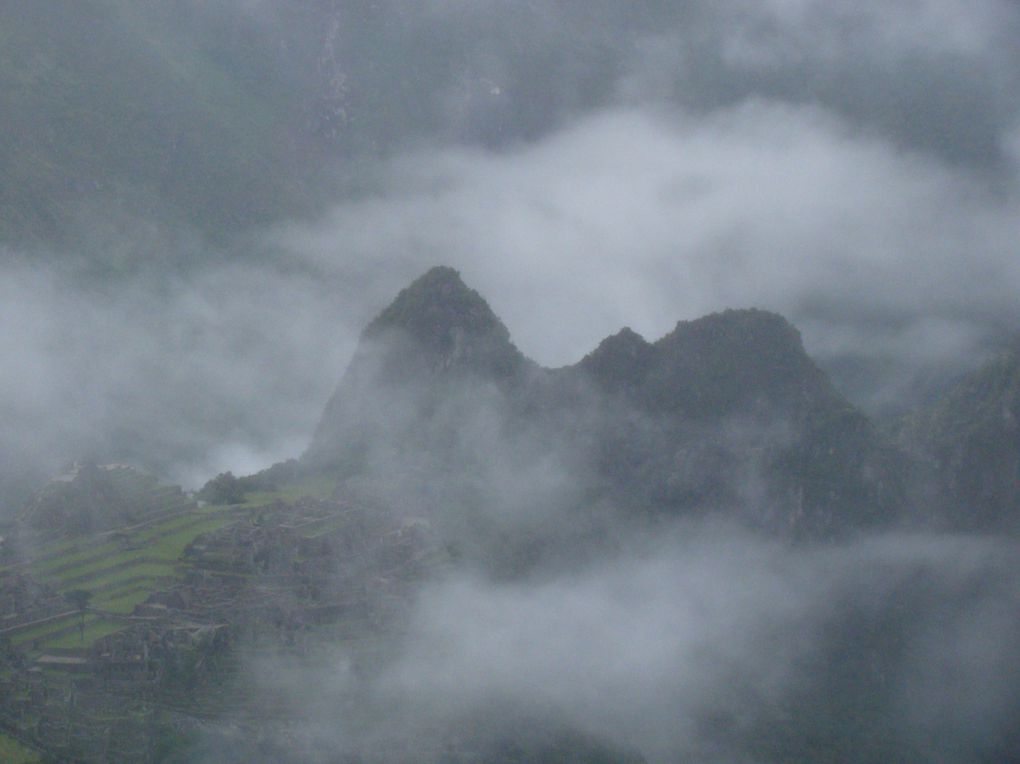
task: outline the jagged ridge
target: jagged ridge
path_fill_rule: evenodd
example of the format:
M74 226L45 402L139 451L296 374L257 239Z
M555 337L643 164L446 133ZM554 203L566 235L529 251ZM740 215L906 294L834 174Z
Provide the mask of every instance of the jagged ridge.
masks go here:
M532 451L534 458L584 466L576 477L597 494L607 494L618 502L666 512L755 504L756 523L828 533L841 525L873 522L888 514L899 483L884 465L894 461L867 419L843 398L805 352L798 331L781 316L762 310L729 310L680 324L653 344L628 328L609 338L577 364L552 372L525 358L510 340L509 332L480 295L466 286L455 269L435 267L410 285L364 330L357 352L328 405L303 462L306 469L333 469L349 475L373 469L372 460L385 451L385 470L391 478L411 467L443 484L443 474L462 481L513 439L515 453ZM755 480L766 486L750 497L746 486ZM488 433L479 440L477 422L487 422Z

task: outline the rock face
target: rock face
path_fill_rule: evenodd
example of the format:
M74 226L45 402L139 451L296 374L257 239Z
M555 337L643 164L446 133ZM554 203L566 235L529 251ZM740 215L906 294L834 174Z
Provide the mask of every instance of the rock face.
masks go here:
M616 420L603 434L603 473L616 473L617 482L631 495L644 494L648 504L678 511L707 506L726 506L757 525L826 534L843 527L866 525L889 517L901 492L893 451L883 444L866 418L837 393L824 373L806 355L798 331L779 315L754 309L727 311L677 325L674 331L652 344L627 329L608 339L574 368L612 400L609 411L638 411L644 419L638 428Z
M962 530L1020 530L1020 340L1014 346L965 378L941 401L906 418L899 431L899 442L914 456L918 484L928 488L921 498L923 505L919 511L937 514L938 520L949 527Z
M812 410L845 405L824 375L804 352L799 333L783 317L765 311L753 310L730 310L693 321L680 322L674 330L637 355L633 371L640 400L647 409L699 420L737 413L753 413L758 406L798 416ZM605 379L605 361L598 363L597 355L609 345L624 365L636 346L633 339L620 340L622 333L607 341L580 364L601 382ZM629 353L621 353L623 342L630 346Z
M449 268L438 267L415 281L365 329L353 360L328 405L303 462L306 468L338 470L348 476L382 469L389 478L415 471L432 485L489 476L494 463L509 465L500 473L504 484L525 483L536 462L567 472L576 501L610 500L614 505L654 513L725 511L760 526L796 533L827 534L887 518L901 489L891 466L895 461L866 418L841 397L804 351L798 331L780 316L762 310L733 310L678 324L675 330L652 344L628 328L607 339L576 365L549 371L524 358L491 308Z
M414 444L420 449L436 445L426 431L454 392L464 395L489 386L506 392L521 385L521 379L532 366L510 341L509 332L478 293L468 288L454 269L436 266L405 289L363 331L356 353L327 407L303 461L310 465L348 468L368 456L368 451Z
M439 266L431 269L399 294L397 298L370 323L363 333L363 342L382 342L390 345L389 368L402 375L409 371L471 373L500 378L514 376L525 364L525 359L510 340L509 332L480 295L465 285L458 272L451 268ZM392 344L399 345L406 355L392 352ZM417 364L417 368L408 368L406 364Z

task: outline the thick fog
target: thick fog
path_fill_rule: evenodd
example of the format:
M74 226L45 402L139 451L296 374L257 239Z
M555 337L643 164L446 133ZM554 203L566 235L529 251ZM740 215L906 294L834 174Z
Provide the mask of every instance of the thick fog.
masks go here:
M921 154L905 153L880 139L856 135L817 107L792 107L758 100L702 117L679 111L622 108L593 115L530 145L501 152L467 149L417 152L388 163L377 172L378 193L338 204L320 220L276 224L257 233L259 261L212 251L208 261L179 272L169 264L98 283L95 276L25 257L4 266L2 341L7 357L20 359L4 374L3 395L14 451L68 460L97 447L105 458L129 458L134 449L152 466L192 484L221 469L249 471L302 449L364 323L406 283L435 262L452 264L489 300L525 353L548 366L574 362L625 324L654 340L681 320L733 306L759 306L782 312L802 330L809 353L834 370L852 400L873 410L915 402L925 375L958 373L975 365L1016 325L1020 270L1013 250L1019 209L1016 201ZM863 368L840 379L840 362Z
M880 417L926 402L995 351L1020 328L1020 5L1010 0L562 0L300 0L180 1L57 8L41 2L1 11L28 28L56 30L47 43L0 64L35 100L0 102L12 117L0 174L35 170L66 204L57 211L5 181L0 229L22 232L0 243L0 519L67 461L84 458L135 463L192 489L222 470L248 473L303 452L367 322L411 280L436 263L454 266L491 304L524 354L550 368L575 362L624 325L654 341L680 321L732 306L778 310L801 330L807 349L853 403ZM635 529L599 506L600 553L514 579L468 563L424 583L389 658L366 677L342 646L313 662L250 660L252 682L302 708L302 736L320 739L324 751L383 750L396 732L437 755L460 724L496 739L568 729L652 761L758 762L817 744L818 760L978 762L1020 750L1020 577L1015 542L982 537L891 534L853 538L823 547L794 546L711 520ZM537 459L526 442L502 443L481 405L461 429L461 448L478 459L471 497L496 530L570 532L578 521L577 464ZM80 145L33 154L62 129L58 118L30 121L60 99L104 93L94 112L134 102L141 91L156 105L115 117L119 132L103 138L101 114L69 128ZM76 50L104 28L134 63L98 56L64 92L45 89L49 50ZM408 515L458 496L389 474L382 459L371 474L385 499ZM195 759L224 760L234 728L213 728ZM477 543L455 519L436 524L448 541ZM50 184L48 172L65 160L85 168ZM107 66L136 77L87 79ZM38 227L60 218L59 236Z
M702 761L770 761L769 735L796 737L824 719L846 729L817 731L823 747L859 746L857 760L881 760L880 750L908 752L930 761L968 761L1007 750L1017 722L1018 676L1010 667L1016 658L1018 580L1009 570L1016 563L1017 548L974 539L888 537L817 552L794 551L722 529L678 528L677 536L640 553L551 581L526 585L497 585L459 580L434 587L420 601L407 652L383 678L383 691L453 717L490 702L508 702L539 716L544 710L624 748L637 749L650 761L674 761L687 755ZM831 675L844 660L848 676Z
M382 634L330 644L304 643L300 649L241 648L245 696L271 698L285 713L254 751L243 724L211 723L188 753L197 760L316 761L545 761L567 739L575 756L584 748L649 762L892 761L973 762L1007 760L1020 742L1020 647L1020 550L1014 538L910 531L851 532L837 542L794 542L748 528L748 516L766 511L756 464L735 464L727 475L738 502L703 506L685 520L650 514L588 495L594 465L585 459L586 423L545 416L508 430L506 400L489 384L451 386L425 417L413 404L419 388L406 380L394 386L345 386L357 404L353 429L371 434L354 442L365 465L341 489L345 499L366 497L375 511L424 524L427 548L457 550L427 576L410 581L405 612ZM737 418L714 422L719 439L751 437L750 426ZM637 412L615 412L641 428L655 425ZM286 741L300 741L297 755Z
M76 282L74 272L22 263L4 266L0 288L3 319L0 346L9 362L0 387L5 411L4 451L7 463L28 471L40 464L55 470L64 462L80 458L132 461L194 488L219 468L251 472L303 450L336 374L351 349L351 335L342 322L343 315L321 284L309 278L281 275L230 264L214 265L183 276L168 274L105 283Z
M4 252L1 343L9 360L1 383L8 485L31 473L33 480L85 452L143 462L189 484L226 467L242 472L300 450L365 321L401 286L434 262L453 264L489 299L525 352L545 364L572 363L608 334L627 324L654 339L680 320L724 307L757 305L782 312L803 330L808 348L855 401L874 411L900 411L978 362L1017 326L1015 245L1020 127L1017 5L1008 2L836 3L304 3L295 10L267 1L210 6L183 3L177 18L108 15L122 33L185 39L176 56L205 55L221 40L229 71L271 71L301 94L307 113L285 129L315 132L319 106L333 116L322 155L338 182L315 185L322 213L281 214L224 237L204 238L155 197L110 208L109 190L79 199L77 240L13 245Z
M518 581L495 581L478 574L451 573L424 586L404 631L385 652L385 661L366 670L356 644L325 647L304 656L254 657L245 662L250 691L272 697L296 719L278 733L303 741L301 760L331 761L344 755L376 761L477 760L498 760L495 751L541 750L560 729L597 742L602 749L634 754L649 762L761 762L790 760L979 762L1008 760L1016 749L1020 683L1016 668L1020 594L1016 544L978 538L891 534L817 549L794 548L710 521L661 529L655 540L631 538L626 550L564 573ZM245 746L245 730L229 723L212 727L193 754L220 761ZM285 743L264 746L264 760L289 760Z
M556 365L574 361L624 324L656 339L677 322L730 306L761 306L782 312L804 331L809 350L821 359L855 350L875 359L936 363L964 354L997 330L1015 325L1014 291L1020 276L1011 248L1018 208L1014 197L1002 197L969 175L959 175L926 155L903 151L874 136L858 134L816 106L788 106L757 99L703 116L677 110L616 109L593 115L528 146L501 153L459 150L418 154L390 164L376 196L338 206L321 223L283 227L280 242L290 251L327 269L336 261L336 242L363 261L379 257L403 278L441 260L459 267L506 321L519 345L541 362Z

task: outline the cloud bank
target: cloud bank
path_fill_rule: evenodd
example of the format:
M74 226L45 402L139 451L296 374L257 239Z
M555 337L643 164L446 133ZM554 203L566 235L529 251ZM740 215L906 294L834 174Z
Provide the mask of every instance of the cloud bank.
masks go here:
M1016 544L977 538L887 534L830 547L793 549L722 525L684 524L651 540L632 538L625 551L539 580L495 581L454 571L425 586L397 643L377 644L375 660L356 646L275 659L262 655L249 663L252 685L284 703L299 721L289 730L303 741L316 740L325 761L340 755L362 756L366 761L441 761L509 739L525 750L560 726L615 750L635 752L649 762L769 762L818 756L855 761L919 760L960 764L1008 757L1016 742L1018 686L1016 605L1020 597Z
M677 322L730 306L759 306L782 312L803 330L809 351L826 361L857 355L877 366L890 361L893 378L879 380L875 389L855 391L870 405L901 392L918 368L969 363L1005 329L1017 327L1016 291L1020 275L1011 249L1018 203L922 154L909 152L851 128L825 110L754 100L704 117L674 110L621 109L591 117L532 145L505 153L457 150L406 157L387 166L376 195L339 205L319 224L285 226L275 233L282 248L328 272L352 262L373 262L396 285L434 262L452 263L490 300L524 350L546 364L570 363L625 324L652 338L663 335Z
M0 354L11 360L0 377L0 391L5 423L3 449L7 465L38 481L67 461L85 457L133 462L194 488L219 469L251 471L301 451L352 345L353 336L329 289L309 279L239 266L214 266L183 276L137 275L130 282L97 283L60 268L15 263L0 268Z
M341 118L332 144L340 178L323 214L281 221L214 244L173 229L157 198L144 200L154 220L82 206L82 251L4 253L0 347L14 362L0 379L0 404L10 425L1 448L29 484L61 461L92 451L149 462L173 478L193 482L228 466L239 472L301 449L362 325L414 276L435 263L453 264L490 300L524 351L546 365L571 363L625 324L654 339L682 320L724 307L759 306L783 312L804 332L806 344L853 400L876 412L900 411L973 366L1018 327L1015 237L1020 159L1020 9L1006 0L838 3L809 0L611 3L406 2L303 4L292 14L272 0L246 1L205 9L186 2L188 20L205 42L237 12L245 16L245 37L230 44L230 69L279 66L286 82L301 82L307 104L318 103L325 85ZM93 276L82 278L66 262L92 262ZM111 278L97 288L93 271L106 268ZM288 115L288 129L315 116Z

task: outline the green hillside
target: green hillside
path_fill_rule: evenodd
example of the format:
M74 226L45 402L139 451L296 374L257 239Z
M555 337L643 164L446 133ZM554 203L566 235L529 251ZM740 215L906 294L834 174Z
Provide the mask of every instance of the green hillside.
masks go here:
M0 733L0 759L8 764L34 764L41 761L41 757L38 754L22 745L17 741L7 735Z
M19 562L0 569L0 573L22 573L51 591L52 615L5 632L12 646L40 655L50 650L86 647L99 638L126 628L124 618L155 592L180 582L197 564L184 553L200 537L252 517L252 511L284 501L293 502L307 496L328 496L334 484L319 479L280 483L271 489L245 493L243 503L231 507L215 506L200 508L175 487L161 485L151 476L118 464L95 468L98 475L117 487L117 495L105 490L107 518L95 518L99 532L66 534L68 509L82 505L82 495L94 488L94 483L83 483L81 478L56 480L42 489L24 514L29 524L38 519L39 507L60 506L63 511L56 527L64 529L59 536L43 542L24 544ZM342 519L327 516L303 523L299 531L302 538L314 539L343 525ZM82 634L80 617L70 599L74 590L90 593Z

